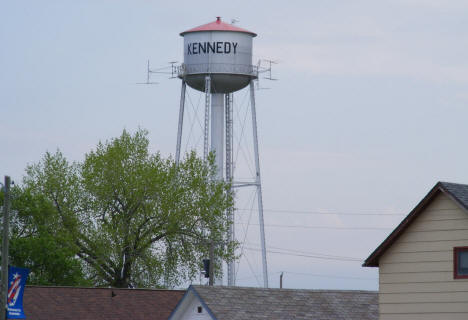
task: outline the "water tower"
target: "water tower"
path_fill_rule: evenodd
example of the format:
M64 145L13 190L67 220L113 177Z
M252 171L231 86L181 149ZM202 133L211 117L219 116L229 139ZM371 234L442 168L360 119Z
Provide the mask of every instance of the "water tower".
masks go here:
M248 186L256 188L262 258L263 278L263 286L268 288L268 279L263 216L262 192L260 174L255 102L255 90L254 81L258 76L258 68L252 64L252 44L255 33L224 22L218 16L216 21L185 31L180 34L184 39L184 61L178 71L178 76L182 81L179 117L176 153L176 163L180 160L186 91L186 85L204 93L204 111L203 154L206 159L209 152L214 151L217 170L217 178L233 181L233 188ZM241 183L237 182L233 173L233 92L238 91L250 85L250 100L255 170L254 181ZM235 285L235 265L232 261L227 267L228 285ZM235 234L233 222L227 240L234 240ZM229 219L234 222L234 212L227 212ZM220 279L214 282L220 285Z

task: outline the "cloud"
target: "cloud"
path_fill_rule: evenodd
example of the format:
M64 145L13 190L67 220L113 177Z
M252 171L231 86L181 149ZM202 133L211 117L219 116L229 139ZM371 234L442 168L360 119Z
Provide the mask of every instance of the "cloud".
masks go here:
M448 1L444 0L396 0L398 1L392 0L391 3L401 6L432 9L439 10L451 10L468 9L468 3L464 0L452 0Z
M452 82L464 84L468 82L468 64L465 58L468 54L467 30L468 26L460 10L468 7L468 2L454 1L447 2L439 1L407 0L365 7L348 6L349 13L342 10L329 11L329 19L317 17L306 25L301 22L288 21L287 27L267 35L266 41L258 41L255 45L256 55L262 57L272 57L283 62L279 67L312 75L323 75L380 76L403 77L441 83Z

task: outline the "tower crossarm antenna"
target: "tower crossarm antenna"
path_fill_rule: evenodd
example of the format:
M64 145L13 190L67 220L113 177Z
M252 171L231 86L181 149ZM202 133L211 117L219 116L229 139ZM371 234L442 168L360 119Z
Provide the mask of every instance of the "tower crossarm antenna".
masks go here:
M170 79L172 79L177 78L177 77L179 73L180 66L178 66L176 65L177 61L170 61L169 63L171 66L171 75Z
M158 82L154 82L150 81L150 76L151 72L150 67L150 62L151 61L147 60L147 64L146 77L146 81L144 82L140 82L136 84L154 85L159 83Z
M272 67L274 64L278 64L278 62L274 60L264 59L259 59L258 62L257 67L257 71L259 76L256 80L256 90L260 90L271 89L267 87L261 87L260 82L260 74L264 74L266 75L262 78L264 79L274 81L278 80L278 78L274 78L272 74ZM267 65L266 66L262 66L262 62Z
M178 61L170 61L168 66L161 67L154 69L153 70L150 66L150 62L151 61L147 60L146 81L147 82L139 83L137 84L158 84L158 82L155 82L151 81L151 77L153 74L156 75L169 75L169 79L177 78L179 71L181 68L181 66L177 65Z
M279 79L278 78L274 78L272 74L272 67L274 64L278 64L278 61L266 59L260 59L258 63L258 73L266 73L264 79L275 81ZM266 63L266 67L262 67L261 64L262 60L263 61Z

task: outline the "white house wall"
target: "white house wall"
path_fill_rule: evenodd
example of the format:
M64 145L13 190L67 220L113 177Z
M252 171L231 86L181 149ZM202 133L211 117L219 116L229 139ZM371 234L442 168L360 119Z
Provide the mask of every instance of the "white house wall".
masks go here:
M175 313L169 320L213 320L207 311L202 305L198 298L193 292L189 292L181 302L177 309ZM202 312L198 314L198 307L202 307Z
M453 248L459 246L468 246L468 214L446 195L441 192L385 253L379 260L379 308L380 320L468 320L468 279L453 279Z

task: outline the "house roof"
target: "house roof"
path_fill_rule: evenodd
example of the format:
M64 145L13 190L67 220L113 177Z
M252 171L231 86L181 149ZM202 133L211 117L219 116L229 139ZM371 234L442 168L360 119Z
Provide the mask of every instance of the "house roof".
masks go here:
M130 319L137 320L149 319L156 320L166 320L183 295L185 291L177 290L122 289L108 288L89 288L61 287L27 286L24 292L23 303L25 313L27 320L66 320L70 319L91 320L101 319L110 320Z
M377 292L365 291L320 290L273 289L238 287L206 286L190 286L187 293L191 291L195 293L207 309L212 318L218 320L252 320L263 319L276 320L291 319L300 320L304 319L325 320L337 319L358 320L378 320L378 297Z
M248 30L241 28L238 27L232 24L224 23L226 22L221 21L221 17L217 17L217 20L188 30L181 33L180 32L181 37L188 33L198 32L215 31L221 31L236 32L247 33L255 37L257 34Z
M363 266L368 267L378 267L380 258L385 252L425 209L439 193L445 194L461 207L464 210L468 212L468 185L445 182L438 182L419 203L403 220L391 233L374 251L364 262Z

